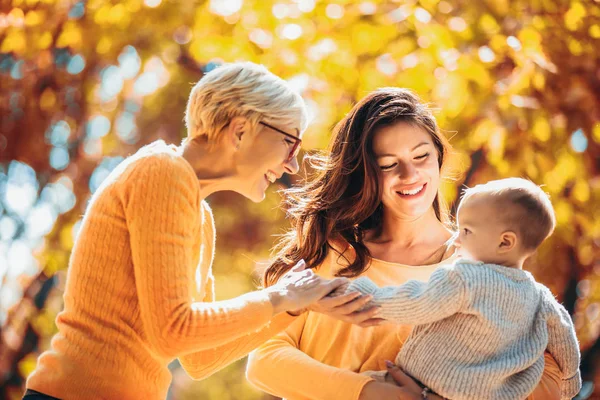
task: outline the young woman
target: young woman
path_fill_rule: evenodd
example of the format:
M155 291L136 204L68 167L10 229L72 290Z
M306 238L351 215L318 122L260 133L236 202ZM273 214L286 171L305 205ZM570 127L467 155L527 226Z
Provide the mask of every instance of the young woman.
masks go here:
M144 147L117 167L93 196L85 215L70 262L64 298L64 309L57 317L58 332L52 340L51 348L39 357L37 367L28 379L25 399L165 399L171 378L167 365L176 357L192 378L201 379L243 356L294 320L294 316L285 312L303 308L318 300L341 284L341 280L324 280L299 263L270 288L250 293L231 300L214 302L214 284L211 271L215 236L212 213L204 199L216 191L233 190L256 202L263 200L266 188L284 173L296 174L298 167L296 156L307 121L304 102L285 82L262 67L249 63L224 65L205 75L192 90L186 112L188 137L181 147L169 146L160 141Z
M446 209L439 189L450 147L438 129L432 113L409 90L386 88L372 93L357 104L335 129L328 156L316 163L322 168L316 179L302 187L288 190L294 227L280 244L276 259L265 273L265 285L272 284L289 269L288 265L302 259L321 276L326 278L367 276L379 286L399 285L411 279L426 281L440 262L455 257L451 242L454 232L448 227ZM440 398L436 395L424 393L417 383L387 362L395 357L410 332L411 326L385 325L363 328L352 324L372 325L375 309L361 311L363 300L351 300L352 294L344 298L334 297L313 306L283 332L272 338L250 355L247 376L250 382L266 392L292 400L309 399L347 400ZM556 362L547 354L543 379L529 399L560 399ZM385 370L386 366L399 386L377 382L360 372L371 370Z

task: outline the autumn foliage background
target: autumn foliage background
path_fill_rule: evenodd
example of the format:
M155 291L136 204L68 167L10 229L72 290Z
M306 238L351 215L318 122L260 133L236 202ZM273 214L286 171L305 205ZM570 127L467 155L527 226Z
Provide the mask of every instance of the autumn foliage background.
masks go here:
M596 0L432 0L408 1L226 0L196 1L156 0L7 0L0 5L0 398L20 398L25 380L56 330L53 320L62 307L62 292L68 259L87 201L108 173L124 158L143 145L160 138L176 144L185 134L183 112L190 87L206 72L225 61L248 60L261 63L290 82L302 93L314 118L303 143L304 151L326 148L332 128L358 99L380 86L409 87L436 108L436 117L457 151L453 159L454 179L444 183L446 198L454 203L462 184L471 185L495 178L521 175L546 186L556 209L558 229L527 266L539 280L549 286L572 314L581 344L584 387L578 398L599 398L600 362L600 2ZM267 259L275 238L287 225L274 187L262 204L254 204L237 195L225 192L209 197L216 219L218 235L215 265L218 298L230 298L256 287L256 267ZM174 362L170 399L268 399L245 382L243 360L202 382L192 382ZM298 178L285 178L281 185L293 184Z

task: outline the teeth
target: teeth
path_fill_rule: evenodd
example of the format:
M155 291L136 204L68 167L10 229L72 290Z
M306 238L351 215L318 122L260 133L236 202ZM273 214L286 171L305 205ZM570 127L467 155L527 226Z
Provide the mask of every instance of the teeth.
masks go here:
M269 182L273 183L275 182L277 178L276 174L271 171L267 171L267 173L265 175L267 178Z
M402 194L405 195L414 195L418 193L423 189L424 185L419 188L412 190L402 190L398 192Z

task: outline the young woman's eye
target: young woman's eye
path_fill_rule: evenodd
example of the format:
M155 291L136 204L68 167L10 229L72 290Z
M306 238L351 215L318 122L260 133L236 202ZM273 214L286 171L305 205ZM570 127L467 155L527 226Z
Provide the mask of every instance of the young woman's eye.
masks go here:
M463 228L464 234L466 235L471 233L471 231L469 229L465 228Z
M427 158L430 154L431 153L425 153L425 154L415 157L415 159L419 160L423 160Z
M394 164L380 166L381 170L388 170L392 168L398 164L396 163L392 163Z
M295 144L294 143L291 139L284 139L285 143L291 146Z

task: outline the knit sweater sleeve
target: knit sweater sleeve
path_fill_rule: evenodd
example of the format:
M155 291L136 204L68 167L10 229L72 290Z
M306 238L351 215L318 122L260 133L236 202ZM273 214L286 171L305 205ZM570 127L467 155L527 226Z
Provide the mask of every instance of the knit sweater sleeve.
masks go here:
M359 291L363 294L370 294L374 297L366 307L376 305L381 307L378 313L377 317L399 324L422 324L431 323L448 317L460 311L465 305L468 297L465 285L460 273L451 266L444 266L435 270L427 283L411 279L402 285L379 288L368 277L361 277L351 283L345 292Z
M286 328L297 318L292 316L287 313L282 313L275 316L271 322L256 332L241 337L223 345L206 350L189 354L179 357L180 364L189 376L193 379L198 380L203 379L215 373L230 364L244 357L251 351L255 349ZM213 290L207 292L204 302L215 302L215 296ZM214 284L210 278L207 286L214 287Z
M548 331L548 344L547 349L555 359L561 372L561 398L566 398L570 399L576 395L580 390L582 385L579 368L580 362L580 354L579 345L571 318L566 309L560 304L555 299L549 290L545 288L545 293L543 301L543 313L546 319Z
M256 331L268 323L272 315L272 306L267 295L261 292L252 292L234 299L210 303L192 302L194 285L192 247L194 235L199 233L198 225L201 221L197 179L186 164L172 156L161 154L144 158L131 168L123 194L123 202L130 240L134 273L142 323L150 345L162 356L174 358L182 354L214 348Z

